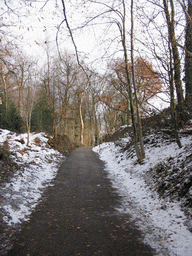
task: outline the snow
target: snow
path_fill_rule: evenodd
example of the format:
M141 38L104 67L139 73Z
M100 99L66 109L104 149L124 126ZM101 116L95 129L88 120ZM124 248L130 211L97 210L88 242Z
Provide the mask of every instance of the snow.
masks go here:
M0 188L1 198L1 210L3 213L3 220L6 224L10 226L15 225L28 220L31 213L39 202L43 192L43 189L50 185L51 180L56 176L59 164L64 157L57 151L51 148L47 143L48 139L45 134L41 133L34 133L30 134L30 143L27 147L27 134L22 134L18 135L14 133L7 130L0 130L0 143L3 144L3 142L7 140L10 152L12 152L11 156L12 160L20 166L20 170L16 172L9 182L4 184L4 186ZM20 142L23 140L23 143Z
M181 162L191 154L192 137L183 137L181 140L183 146L180 150L174 142L165 141L165 143L159 140L155 140L155 146L151 146L154 140L153 134L149 134L147 138L151 143L145 143L145 151L146 155L145 162L141 165L138 164L133 150L128 151L122 151L122 148L128 143L130 139L128 135L117 142L110 142L101 144L93 149L105 163L106 172L114 187L122 198L121 205L117 210L121 214L129 214L134 222L142 232L144 241L155 249L158 255L163 255L192 256L192 234L189 230L189 226L185 225L189 222L178 201L172 200L168 197L163 198L150 186L152 181L148 174L148 170L155 167L159 163L166 161L170 158L173 159L169 161L171 166L177 165L179 161ZM12 178L0 188L1 198L1 210L4 222L10 227L21 223L28 220L32 212L40 201L43 191L47 186L51 186L51 182L57 174L58 166L64 157L57 151L51 148L47 143L48 138L42 133L35 134L35 133L30 134L30 145L26 146L27 140L27 134L18 134L5 130L0 130L0 146L7 140L9 149L11 153L10 158L20 166L19 170L15 172Z
M150 188L146 179L146 174L149 169L155 167L158 163L172 157L177 164L178 158L181 162L181 156L186 157L186 148L190 148L192 141L191 137L183 137L181 140L183 146L180 150L174 142L167 143L157 142L155 147L149 146L144 147L146 156L144 164L141 165L137 164L136 156L131 152L123 152L121 146L118 145L126 142L125 138L117 143L113 142L107 142L93 148L93 151L99 154L100 159L104 161L106 170L114 188L122 198L121 207L117 209L121 214L130 214L133 220L142 231L144 238L144 242L156 249L157 255L163 255L192 256L192 234L186 225L188 221L187 218L181 208L179 202L171 200L168 197L164 199L159 197L158 193ZM153 135L149 135L147 138L152 140ZM127 136L127 142L129 139Z

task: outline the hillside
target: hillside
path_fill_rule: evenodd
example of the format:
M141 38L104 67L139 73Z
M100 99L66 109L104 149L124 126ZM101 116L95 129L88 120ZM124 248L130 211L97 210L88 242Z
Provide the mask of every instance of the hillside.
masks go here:
M42 195L44 190L51 182L57 174L58 167L65 158L60 152L52 148L49 144L50 139L45 133L34 133L30 134L30 142L28 147L27 144L27 134L17 134L8 130L0 129L0 192L1 196L0 201L0 255L6 255L6 251L11 247L15 232L18 232L21 224L29 219L31 213L42 199ZM65 145L64 149L59 148L63 152L68 153L70 145Z
M122 127L117 131L112 134L108 134L105 138L106 142L94 148L106 165L106 170L111 181L118 194L122 196L122 205L118 211L122 214L130 214L144 234L144 240L157 250L158 255L171 255L190 256L192 249L192 146L191 124L180 130L179 134L183 148L179 148L173 137L170 136L170 131L153 127L144 131L144 140L146 157L142 165L138 163L133 146L131 142L132 130L130 127Z
M146 171L146 175L152 177L150 186L153 186L153 189L157 191L161 197L169 196L169 197L177 200L182 202L182 205L188 206L192 208L192 125L190 124L184 128L180 130L180 138L182 142L182 148L179 150L175 140L170 134L168 129L156 130L152 128L144 132L144 142L146 153L146 158L144 161L144 167L147 162L150 167ZM140 166L137 162L133 146L131 142L132 128L128 126L124 126L117 131L111 134L106 135L105 142L114 142L115 147L121 152L122 156L126 156L127 159L134 159L133 163L136 166Z

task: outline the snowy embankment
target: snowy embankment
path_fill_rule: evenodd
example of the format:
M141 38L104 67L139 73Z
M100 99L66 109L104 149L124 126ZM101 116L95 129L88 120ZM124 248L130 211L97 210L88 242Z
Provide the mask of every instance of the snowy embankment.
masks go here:
M64 157L59 152L53 149L47 144L48 138L42 133L35 134L30 134L30 142L29 146L26 145L27 141L27 134L22 134L18 135L7 130L0 130L0 143L2 146L5 141L11 155L8 157L19 166L19 170L15 172L8 183L4 183L0 188L1 197L0 202L1 212L3 220L7 225L11 226L22 222L28 220L31 213L38 203L41 197L44 188L46 188L57 173L58 165Z
M181 138L181 141L183 146L180 150L174 142L168 142L158 141L153 145L145 145L145 150L146 156L144 164L142 165L137 164L137 160L132 147L129 152L121 150L129 140L129 137L121 139L117 142L107 142L93 148L93 151L99 153L100 159L104 161L108 175L117 191L122 197L122 201L121 208L117 209L121 214L127 213L131 215L133 220L143 232L144 241L156 249L157 255L163 255L192 256L192 234L190 230L192 227L191 216L186 217L179 202L175 199L167 197L163 199L156 191L154 185L154 181L148 172L160 163L172 160L172 164L176 165L184 160L191 154L192 136ZM148 135L147 141L152 139L154 135ZM191 188L189 193L192 193ZM171 168L168 172L174 167Z

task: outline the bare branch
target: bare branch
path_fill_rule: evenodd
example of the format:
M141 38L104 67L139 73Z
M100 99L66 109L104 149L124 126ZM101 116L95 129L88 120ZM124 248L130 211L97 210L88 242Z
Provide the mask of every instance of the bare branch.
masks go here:
M186 5L185 7L184 3L181 2L181 0L177 0L180 4L183 9L183 10L187 17L189 21L192 21L191 17L186 9Z
M46 1L40 9L41 10L44 8L49 1L50 0L46 0Z
M77 48L73 35L72 31L68 22L67 16L66 13L66 9L64 0L60 0L62 1L63 9L64 18L63 23L65 20L66 25L70 35L75 51L76 55L77 62L78 64L81 68L85 74L88 80L88 84L89 82L89 76L84 68L81 64L79 58L79 56Z
M59 48L58 40L59 32L61 26L65 21L64 19L59 25L57 30L56 37L56 41L57 49L59 54L60 60L61 58L61 54Z
M187 52L188 55L192 57L192 52L189 51L189 49L188 51L186 47L181 45L182 44L177 43L178 46Z

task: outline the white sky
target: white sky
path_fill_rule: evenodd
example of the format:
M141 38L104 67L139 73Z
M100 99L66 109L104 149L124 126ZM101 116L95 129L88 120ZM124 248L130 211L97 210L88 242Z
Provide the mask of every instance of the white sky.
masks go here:
M53 55L57 55L56 36L58 29L58 27L63 20L62 4L60 0L49 0L46 4L46 0L36 1L31 7L19 4L22 1L16 1L10 0L10 7L13 9L14 13L10 12L1 16L2 22L11 25L10 30L17 37L16 42L27 54L33 56L38 59L40 67L46 60L46 48L45 41L49 41L49 45ZM101 9L100 5L94 5L94 10L91 3L84 5L82 1L78 0L71 4L69 1L65 1L68 20L71 27L80 57L91 67L104 74L107 68L107 64L111 59L123 56L119 34L116 25L112 26L106 23L109 19L97 20L97 25L98 26L89 26L85 29L75 29L85 22L87 17L92 17L102 10ZM58 34L58 41L60 52L65 51L74 52L74 46L73 46L67 29L65 23L63 23ZM136 41L135 48L135 55L140 55L152 62L156 65L150 52L150 51ZM135 18L135 32L138 34L141 41L151 41L148 35L144 33L146 26L138 26ZM5 0L0 0L4 9L0 9L0 14L4 13L8 8L3 4ZM160 13L157 20L161 25L158 27L162 29L162 14ZM144 5L146 15L149 15L150 6ZM156 47L157 52L162 51L162 45ZM156 8L151 16L158 14L158 8ZM130 17L129 8L127 8L127 21ZM143 9L137 9L135 15L142 12ZM129 36L127 33L128 47L129 45ZM130 26L128 21L127 26L129 32ZM103 0L102 3L109 1L107 0ZM156 37L155 32L152 37ZM128 0L128 6L131 4ZM154 103L158 103L156 99ZM102 58L105 53L105 58ZM27 1L29 4L31 1Z
M13 0L9 5L15 13L9 12L9 15L2 15L3 20L6 24L13 25L10 29L13 35L17 36L16 42L29 54L33 56L38 56L38 58L45 58L45 41L50 41L52 50L57 51L56 46L56 39L57 29L63 19L63 15L61 1L49 0L45 6L41 9L45 0L39 1L32 5L34 7L25 7L24 4L20 7L18 0L14 7ZM79 6L78 0L75 7L66 0L66 10L69 23L73 31L75 40L79 53L80 57L85 58L85 62L89 63L93 61L100 63L100 68L107 60L102 61L101 58L108 50L110 55L117 50L117 45L119 42L119 37L114 42L114 34L118 31L101 24L96 27L92 26L82 30L73 30L75 28L81 25L86 19L85 14L89 17L97 12L100 7L94 9L94 13L83 5ZM58 39L60 51L64 50L75 51L67 30L64 22L60 28ZM1 11L2 14L7 9L5 5ZM1 0L1 3L5 1ZM15 15L19 13L19 16ZM100 40L102 40L102 45L100 41Z
M41 53L44 46L45 39L53 44L52 48L56 49L55 39L58 27L62 21L64 16L63 16L61 0L50 0L46 2L46 0L36 1L25 1L28 3L34 2L30 6L26 5L20 1L7 0L14 13L14 15L10 10L8 16L7 12L7 8L4 4L4 0L0 0L2 4L2 9L0 9L0 13L2 21L9 25L14 25L10 28L14 34L18 36L18 44L22 46L24 50L33 55ZM78 0L74 1L65 1L68 20L75 37L75 41L82 56L90 58L90 61L102 55L110 44L110 49L109 54L119 50L120 37L116 26L111 26L108 18L102 19L98 19L95 22L98 26L87 26L86 29L76 29L77 27L82 25L88 18L90 19L102 11L107 10L99 4L86 3L84 6L83 1ZM146 15L156 16L158 18L152 21L158 22L157 27L163 31L162 13L157 14L159 11L158 7L153 10L149 4L142 6L143 1L139 1L140 8L134 14L136 18L137 13L144 21L145 17L141 16L143 9ZM59 38L59 45L61 49L74 49L72 44L65 24L63 24L60 29ZM135 33L143 42L149 40L149 36L144 33L146 26L141 26L141 22L138 26L138 17L134 20L135 26ZM128 0L127 7L127 33L130 28L129 18L130 20L130 12L129 8L130 4ZM135 49L142 54L143 47L136 42ZM128 47L129 45L129 35L127 34ZM154 29L152 35L156 37ZM102 3L108 2L108 0L103 0ZM118 18L117 15L113 15L113 18ZM117 9L121 10L121 6L117 7ZM146 58L149 52L145 52Z

